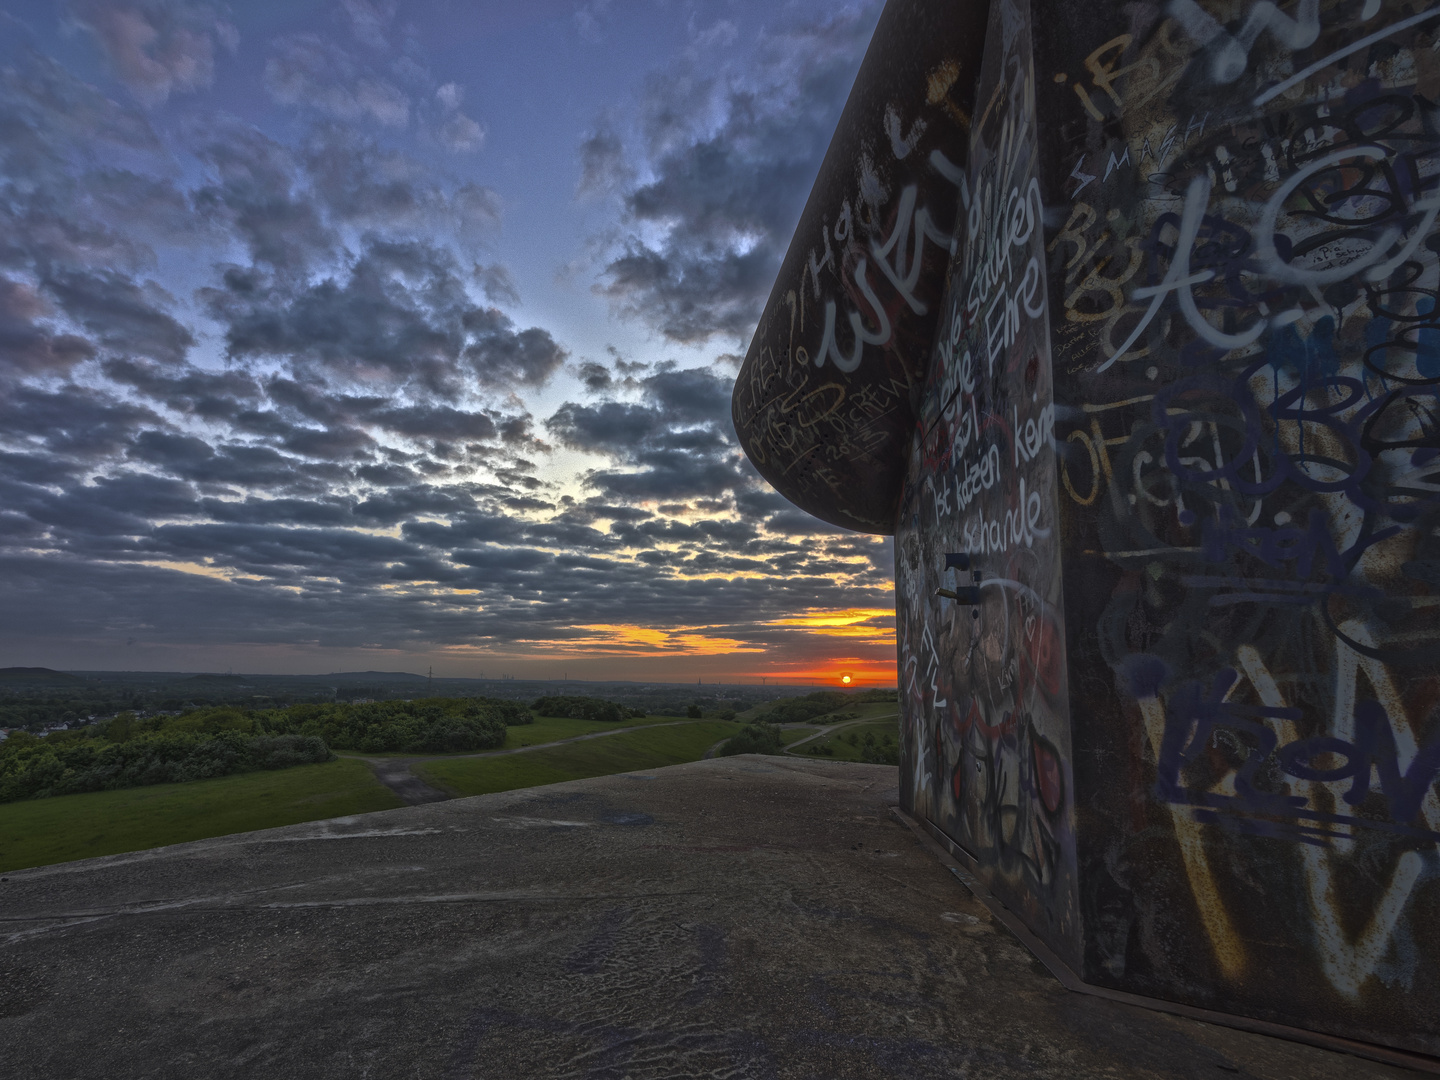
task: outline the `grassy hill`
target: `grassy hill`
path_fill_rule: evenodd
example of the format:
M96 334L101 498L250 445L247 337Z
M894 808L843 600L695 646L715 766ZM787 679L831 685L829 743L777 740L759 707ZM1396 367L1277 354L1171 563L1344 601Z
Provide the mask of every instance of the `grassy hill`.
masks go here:
M393 808L404 804L359 760L345 759L273 772L251 773L195 782L106 791L11 803L0 806L0 872L138 850L235 833Z

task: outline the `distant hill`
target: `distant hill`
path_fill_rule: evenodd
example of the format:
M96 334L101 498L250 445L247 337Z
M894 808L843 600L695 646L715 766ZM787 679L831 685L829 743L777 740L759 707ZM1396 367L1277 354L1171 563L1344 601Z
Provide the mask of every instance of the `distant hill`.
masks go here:
M228 674L198 674L183 681L190 682L202 682L236 684L241 684L246 677Z
M326 677L333 680L407 680L417 682L426 682L426 676L405 672L366 671L362 672L344 672L332 673Z
M0 669L0 681L14 682L18 681L41 682L75 682L82 681L78 676L42 667L8 667Z

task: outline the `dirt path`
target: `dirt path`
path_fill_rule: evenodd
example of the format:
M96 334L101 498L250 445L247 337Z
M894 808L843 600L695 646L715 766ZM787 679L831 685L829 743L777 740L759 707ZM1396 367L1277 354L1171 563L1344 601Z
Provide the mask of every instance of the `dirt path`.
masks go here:
M378 759L366 761L381 783L390 789L408 805L416 805L447 800L453 797L449 793L431 786L411 771L410 762L404 759Z
M416 755L400 757L369 757L356 754L339 754L364 761L376 775L377 779L409 805L415 805L447 800L454 796L427 783L412 772L412 765L423 761L495 757L544 749L629 732L705 722L701 720L688 719L671 722L602 730L541 744L466 754L442 755ZM710 758L725 740L721 740L704 755Z

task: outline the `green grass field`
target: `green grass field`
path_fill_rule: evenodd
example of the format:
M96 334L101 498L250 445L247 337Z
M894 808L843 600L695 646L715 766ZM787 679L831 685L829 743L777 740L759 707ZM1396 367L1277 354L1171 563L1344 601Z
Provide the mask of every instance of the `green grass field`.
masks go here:
M611 723L565 718L539 718L533 724L512 726L507 729L507 737L503 749L514 749L558 741L582 735L633 727L640 727L671 723L685 718L653 715L645 718L633 718ZM454 756L395 752L375 754L352 751L338 751L344 756L373 759L380 758L418 756ZM463 750L462 755L475 752Z
M643 718L633 718L611 723L565 718L538 718L534 724L509 727L505 745L506 749L537 745L591 733L660 724L673 723L680 718L669 716L651 716Z
M418 764L412 770L433 785L463 796L483 794L644 769L650 769L699 759L717 741L735 734L740 726L730 721L697 721L687 724L637 731L519 754L498 757L438 758Z
M139 850L234 833L393 808L404 804L378 781L363 762L347 758L332 762L190 782L22 801L0 805L0 871Z
M787 746L799 740L807 737L815 733L819 729L816 727L799 727L791 729L782 729L780 733L782 745Z
M178 784L162 785L0 804L0 872L149 848L235 833L398 807L403 802L379 782L357 754L327 763ZM673 717L651 717L609 724L567 719L546 719L509 729L508 747L528 746L621 727L648 728L525 753L498 757L435 757L414 767L427 781L464 796L663 766L699 759L712 745L740 730L734 722L697 721L675 725Z
M810 746L822 747L827 745L833 747L833 755L826 755L832 760L862 761L863 757L859 747L850 745L849 737L853 734L862 744L866 733L873 733L877 741L882 740L888 733L896 743L899 738L899 715L886 719L851 724L834 732L826 737L818 739L797 748L795 753L809 756ZM889 706L893 712L894 706Z

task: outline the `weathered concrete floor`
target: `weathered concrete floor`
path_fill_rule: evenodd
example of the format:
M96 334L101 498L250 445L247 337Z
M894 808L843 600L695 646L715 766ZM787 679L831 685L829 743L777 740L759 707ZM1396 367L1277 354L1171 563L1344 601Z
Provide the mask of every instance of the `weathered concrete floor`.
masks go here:
M371 814L9 874L0 887L0 1074L9 1080L104 1077L582 1078L740 1077L1209 1078L1413 1078L1416 1074L1347 1056L1074 994L1060 987L891 813L897 770L882 766L740 757Z

